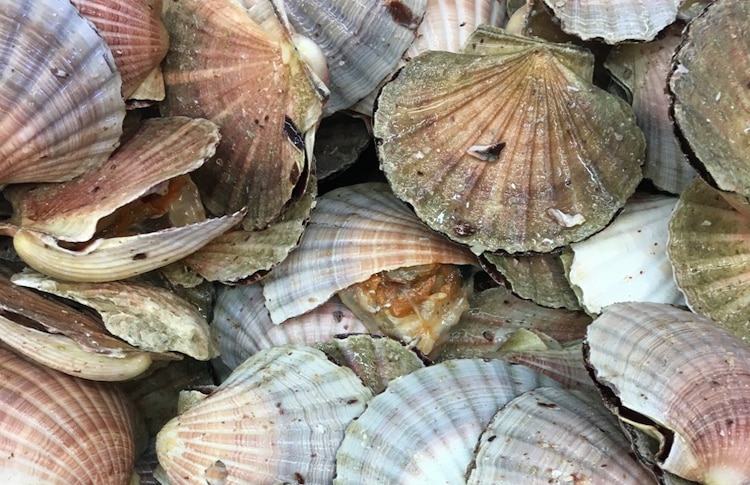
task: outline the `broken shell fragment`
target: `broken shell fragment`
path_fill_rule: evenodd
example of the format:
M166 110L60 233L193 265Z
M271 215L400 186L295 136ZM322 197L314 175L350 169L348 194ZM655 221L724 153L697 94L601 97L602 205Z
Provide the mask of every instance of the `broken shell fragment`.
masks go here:
M430 227L470 247L472 251L543 252L582 239L603 228L634 191L641 178L640 166L645 152L644 138L629 107L620 99L592 85L593 56L581 49L517 37L484 27L466 43L465 53L427 52L415 58L381 91L373 122L381 166L397 196L412 205L418 216Z
M0 184L31 182L48 182L68 180L104 163L118 144L125 112L125 103L121 96L121 80L108 46L91 25L68 1L47 0L35 1L26 0L7 3L0 18L0 31L7 33L0 45L0 59L4 67L0 87L0 111L4 114L0 130Z
M247 360L214 392L167 423L157 435L157 452L160 464L172 482L197 484L214 483L251 483L259 485L278 483L330 483L334 476L335 457L347 425L361 414L372 394L348 368L342 368L329 361L321 351L306 346L280 346L260 352Z
M637 302L609 305L589 327L584 345L584 356L607 404L632 434L641 431L658 443L650 449L639 447L638 452L645 461L682 478L709 485L740 485L750 482L750 421L747 416L750 405L750 348L703 316L662 304Z

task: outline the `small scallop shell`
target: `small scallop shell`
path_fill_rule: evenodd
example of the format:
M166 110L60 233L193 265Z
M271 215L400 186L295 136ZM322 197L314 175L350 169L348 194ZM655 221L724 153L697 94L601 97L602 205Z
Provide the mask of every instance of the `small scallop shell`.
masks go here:
M750 317L750 286L747 282L750 274L750 215L739 211L724 198L721 192L714 189L697 177L683 192L674 210L669 225L668 253L677 283L691 309L714 320L744 340L750 342L747 324Z
M0 127L0 184L28 182L47 182L68 180L104 163L118 144L125 112L125 104L120 92L121 80L108 47L93 28L68 1L45 0L7 2L0 17L0 31L6 33L0 45L0 62L2 69L0 80L0 112L4 113Z
M204 484L212 482L212 475L229 483L251 483L257 485L280 483L330 483L334 476L335 455L343 437L345 427L363 411L372 394L349 369L339 367L329 361L323 353L310 347L282 346L260 352L246 361L214 392L165 425L157 436L157 452L160 463L171 481L178 483Z
M683 0L651 0L647 1L635 0L543 0L552 9L559 20L564 31L577 36L584 40L601 39L610 45L625 41L650 41L664 28L676 20L678 9Z
M122 78L122 95L127 100L149 74L160 64L167 52L169 44L168 34L161 20L162 0L71 0L83 16L92 22L111 50L118 70Z
M568 388L585 390L590 391L595 390L594 382L592 381L584 364L581 341L558 349L513 351L503 354L503 358L509 362L523 365L554 379Z
M299 247L294 251L262 281L266 305L275 324L279 323L319 306L340 290L365 280L382 271L431 263L462 264L473 264L477 261L468 251L448 241L425 226L393 195L385 184L367 183L338 189L321 196L312 212L309 224L302 236Z
M7 350L0 349L0 440L0 452L3 458L0 477L5 483L18 485L59 484L97 484L128 485L136 455L135 435L136 423L133 407L122 392L110 385L76 378L30 363Z
M499 407L521 393L542 385L556 385L553 381L521 366L514 366L498 360L461 359L448 361L418 370L391 382L384 392L374 397L360 417L349 425L336 458L337 464L335 485L366 483L375 476L379 484L463 484L479 436Z
M644 431L659 442L655 461L662 469L685 479L707 484L738 485L750 482L750 420L747 413L750 408L750 348L704 317L663 304L638 302L611 304L589 327L584 347L584 355L608 405L622 421Z
M637 196L629 200L622 211L607 228L587 239L570 245L571 253L563 256L570 283L578 295L583 308L590 314L597 314L608 304L626 301L647 301L683 305L684 299L674 280L674 275L667 254L668 222L678 198L665 196Z
M689 24L679 48L673 59L672 72L668 82L673 99L671 110L685 148L689 148L697 159L691 159L702 175L716 187L722 190L738 192L746 197L750 196L750 166L747 162L747 155L750 151L750 121L747 114L750 109L750 53L750 38L745 30L750 19L750 3L742 1L715 1Z
M617 422L596 396L578 391L542 387L525 393L513 399L498 412L480 438L473 466L467 480L467 485L485 485L490 483L500 485L595 484L644 485L657 483L654 476L632 458L628 441L618 428Z
M529 251L549 252L555 248L584 238L604 227L634 191L641 178L640 167L645 149L644 140L630 109L622 100L591 85L594 57L582 49L508 35L485 27L467 42L465 53L427 52L413 59L381 92L374 118L374 129L381 165L396 195L413 206L418 216L429 226L468 246L476 253L501 250L513 253Z

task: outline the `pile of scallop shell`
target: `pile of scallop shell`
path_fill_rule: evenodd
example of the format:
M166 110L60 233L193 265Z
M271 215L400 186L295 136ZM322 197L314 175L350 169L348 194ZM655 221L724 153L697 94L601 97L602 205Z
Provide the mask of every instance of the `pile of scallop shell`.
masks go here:
M140 0L0 0L0 156L0 238L0 477L13 484L488 484L750 484L750 134L750 5L740 0Z

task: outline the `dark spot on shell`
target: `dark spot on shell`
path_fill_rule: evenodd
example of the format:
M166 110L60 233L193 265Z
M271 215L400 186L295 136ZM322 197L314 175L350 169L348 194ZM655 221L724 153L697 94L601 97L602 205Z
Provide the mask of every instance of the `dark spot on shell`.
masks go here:
M732 426L734 424L734 420L732 419L726 419L725 424L728 426Z
M132 258L132 260L136 261L138 260L142 260L147 258L147 253L136 253Z
M304 478L301 473L297 472L295 472L294 475L295 479L298 484L304 484L306 483Z
M494 440L498 437L495 435L488 437L487 440L489 442L495 441Z
M414 16L414 13L403 3L399 0L384 0L384 5L392 19L398 24L409 29L415 29L419 25L420 19Z
M490 342L494 341L494 336L492 332L488 330L485 330L482 334L483 338L486 340Z
M360 401L356 398L352 398L347 401L346 404L354 404Z
M537 402L537 403L538 406L550 409L556 409L558 406L556 404L552 403Z
M332 312L332 315L336 323L340 323L343 319L344 315L342 311L338 310L336 310Z
M284 132L287 137L293 144L297 148L302 151L304 150L304 139L302 134L291 119L287 116L285 116L284 125Z
M477 228L471 224L467 222L460 222L453 227L453 231L456 236L463 237L467 237L472 235L477 232Z

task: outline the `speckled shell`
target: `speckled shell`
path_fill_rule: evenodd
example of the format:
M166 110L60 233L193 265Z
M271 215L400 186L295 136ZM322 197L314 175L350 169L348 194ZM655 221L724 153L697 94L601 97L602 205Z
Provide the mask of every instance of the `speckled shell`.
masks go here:
M467 480L467 485L509 485L586 484L657 485L656 478L630 455L630 444L618 427L617 421L603 405L596 394L553 388L541 387L518 396L505 405L493 418L479 440L473 466Z
M333 479L335 454L342 440L345 427L363 411L372 394L349 369L339 367L329 361L322 352L310 347L296 346L281 346L258 353L244 363L213 393L166 424L157 436L157 452L160 464L174 483L204 484L218 479L227 483L250 483L258 485L280 483L329 483Z
M17 485L62 484L89 484L128 485L135 458L135 415L132 406L123 394L108 384L82 380L28 362L5 349L0 349L0 452L3 458L0 477L5 483Z
M162 0L71 0L83 16L92 22L111 50L116 66L122 77L122 96L128 99L149 74L158 66L166 54L169 44L168 34L161 20Z
M750 271L750 215L743 211L739 211L724 198L721 192L714 189L701 179L696 179L683 192L675 208L669 223L668 253L677 284L685 296L688 306L693 310L714 320L727 328L746 342L750 342L750 334L748 330L750 287L747 282Z
M125 112L125 103L120 94L121 79L107 44L68 1L46 0L22 0L5 4L0 15L0 31L6 33L0 45L0 64L2 68L0 79L0 111L4 114L0 129L0 184L68 180L105 162L117 145Z
M564 31L577 36L584 40L593 39L601 39L610 45L628 40L638 40L643 41L652 40L659 32L676 19L681 0L543 0L552 9L559 20Z
M508 35L485 27L468 41L463 53L427 52L413 59L381 92L373 122L381 166L397 196L412 205L418 216L429 226L470 247L476 253L501 250L513 253L529 251L548 252L555 248L586 237L604 227L633 192L640 179L645 143L630 108L621 100L591 85L593 62L591 55L580 49Z
M738 485L750 482L750 420L747 413L750 408L750 348L704 317L663 304L638 302L615 304L605 308L600 316L589 326L584 348L584 355L610 409L625 423L643 430L661 444L655 460L662 469L685 479L708 484Z
M272 321L280 323L292 317L300 315L322 304L339 291L355 283L365 281L376 273L401 267L435 263L458 264L473 264L477 261L467 250L447 240L424 225L391 193L387 185L380 183L367 183L337 189L320 197L298 247L262 281L264 296Z
M747 162L747 155L750 151L750 124L747 114L750 110L750 91L746 85L750 76L750 38L747 34L747 25L750 20L750 3L739 1L715 1L689 24L679 48L673 59L672 71L669 81L669 89L673 97L672 112L682 140L696 157L690 161L697 164L702 175L719 189L737 192L746 197L750 196L750 166Z
M368 479L375 479L377 484L424 484L428 483L463 484L479 436L499 407L521 393L542 385L555 385L553 381L521 366L512 366L500 360L458 359L417 370L392 382L385 391L372 399L364 413L347 427L345 437L338 452L335 485L347 485L357 483L368 483Z

